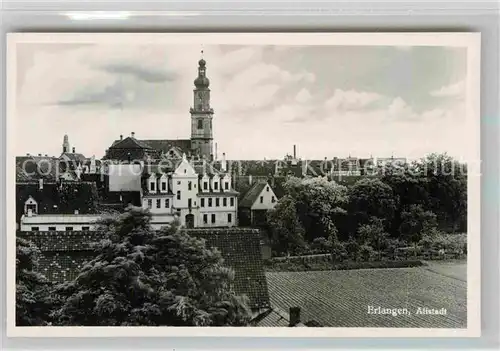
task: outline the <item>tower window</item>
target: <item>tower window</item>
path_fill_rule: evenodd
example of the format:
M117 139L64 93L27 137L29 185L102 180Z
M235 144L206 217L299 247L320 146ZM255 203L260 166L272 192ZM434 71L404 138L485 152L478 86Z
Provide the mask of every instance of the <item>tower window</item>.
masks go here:
M202 119L198 119L198 124L197 128L199 129L203 129L203 121Z

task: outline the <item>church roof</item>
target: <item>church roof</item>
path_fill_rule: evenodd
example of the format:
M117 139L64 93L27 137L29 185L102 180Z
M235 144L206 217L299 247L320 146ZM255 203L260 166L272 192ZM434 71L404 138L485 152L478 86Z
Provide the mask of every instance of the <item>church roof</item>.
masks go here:
M156 150L161 151L166 154L171 148L179 148L182 152L187 153L191 150L191 139L179 139L167 140L159 139L157 140L142 140L143 143Z
M110 148L119 149L151 149L152 147L140 140L138 140L133 137L128 137L122 140L115 140Z
M79 153L71 153L67 152L62 154L61 155L59 159L63 158L63 156L67 157L69 160L80 163L84 163L87 159L83 154Z

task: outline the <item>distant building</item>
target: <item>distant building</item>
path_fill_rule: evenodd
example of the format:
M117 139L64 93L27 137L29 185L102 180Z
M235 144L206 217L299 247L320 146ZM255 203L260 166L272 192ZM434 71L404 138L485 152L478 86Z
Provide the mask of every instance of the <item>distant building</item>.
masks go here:
M54 182L48 183L41 179L37 182L21 183L16 183L16 220L19 231L81 231L96 230L95 223L100 217L97 213L97 207L98 199L97 190L94 183L84 182Z

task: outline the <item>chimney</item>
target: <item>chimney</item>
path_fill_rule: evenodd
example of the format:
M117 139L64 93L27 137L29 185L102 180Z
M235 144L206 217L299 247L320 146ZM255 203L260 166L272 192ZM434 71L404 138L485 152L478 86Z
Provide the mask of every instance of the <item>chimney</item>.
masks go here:
M43 154L39 153L38 156L41 157L42 155Z
M222 171L227 172L227 165L225 153L222 154L221 169Z
M135 136L135 132L131 132L131 137L134 138Z
M28 217L32 217L33 213L32 209L28 209L27 211L27 215Z
M25 154L28 156L30 156L30 153Z
M300 315L301 311L300 307L290 307L289 312L289 326L292 327L296 326L297 324L301 323L300 319Z
M79 214L79 210L77 208L75 211L74 209L74 214L77 215Z
M124 135L120 134L120 140L123 140L123 136Z
M43 179L39 179L39 190L43 190Z
M75 153L75 149L76 150L74 146L72 149L72 153Z
M296 159L296 146L294 143L293 148L293 158Z

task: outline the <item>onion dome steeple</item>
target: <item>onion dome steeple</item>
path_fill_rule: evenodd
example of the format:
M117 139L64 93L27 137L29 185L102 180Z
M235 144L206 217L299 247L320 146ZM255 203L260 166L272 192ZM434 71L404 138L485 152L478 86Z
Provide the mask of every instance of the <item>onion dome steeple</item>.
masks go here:
M206 62L203 58L199 60L198 65L198 77L194 80L194 84L197 89L208 89L210 83L208 78L206 76Z

